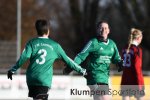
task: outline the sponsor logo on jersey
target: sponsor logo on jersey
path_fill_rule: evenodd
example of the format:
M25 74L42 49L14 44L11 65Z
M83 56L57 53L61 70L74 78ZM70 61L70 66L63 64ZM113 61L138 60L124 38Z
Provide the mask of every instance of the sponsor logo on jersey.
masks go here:
M100 51L104 50L101 46L100 48Z
M53 47L49 44L41 43L39 43L35 45L34 44L35 48L41 46L49 47L52 51L53 49Z

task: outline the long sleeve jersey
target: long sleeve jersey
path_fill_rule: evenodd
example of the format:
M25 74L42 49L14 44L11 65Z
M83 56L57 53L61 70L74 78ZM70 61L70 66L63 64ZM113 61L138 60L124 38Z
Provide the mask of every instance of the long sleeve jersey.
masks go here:
M109 73L110 69L110 63L115 63L115 64L119 62L120 62L121 58L119 54L118 50L115 43L110 39L109 38L107 42L102 42L97 39L98 38L95 38L91 39L80 53L75 57L74 61L78 64L79 64L84 61L87 57L88 55L89 60L87 61L89 61L87 66L86 67L88 74L87 80L87 84L90 85L98 83L104 83L108 84Z
M123 65L124 67L122 78L121 85L139 85L140 90L144 84L144 80L142 70L142 49L139 47L133 44L131 44L131 46L129 50L129 53L126 53L127 47L125 47L122 51L122 57L124 61Z
M17 71L27 60L28 58L30 61L30 63L27 69L26 73L27 85L33 86L31 85L42 86L46 86L51 87L53 71L53 64L56 59L60 59L64 61L69 67L73 69L79 73L84 73L82 72L86 70L82 68L78 65L72 60L68 57L60 45L51 39L47 38L38 37L38 38L31 39L26 45L25 48L22 53L19 59L16 63L10 70L13 72Z

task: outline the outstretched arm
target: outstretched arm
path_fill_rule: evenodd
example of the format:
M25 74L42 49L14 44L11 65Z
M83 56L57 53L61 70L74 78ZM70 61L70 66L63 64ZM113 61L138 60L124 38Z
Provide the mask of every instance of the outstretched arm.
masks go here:
M80 73L84 75L86 74L86 70L84 68L80 68L82 67L80 66L76 63L70 58L69 58L61 47L62 46L58 45L57 51L59 58L61 58L65 63L68 67L69 68L70 68L74 70L79 73Z
M89 54L89 53L92 49L91 50L92 45L92 41L89 41L82 51L76 56L74 60L77 64L81 64L86 58ZM68 74L72 72L74 70L71 68L66 66L63 71L64 74Z
M12 81L12 76L22 65L26 62L28 58L30 58L32 50L31 51L31 47L29 43L27 43L27 44L21 55L19 59L14 66L9 69L7 75L9 80L10 78Z

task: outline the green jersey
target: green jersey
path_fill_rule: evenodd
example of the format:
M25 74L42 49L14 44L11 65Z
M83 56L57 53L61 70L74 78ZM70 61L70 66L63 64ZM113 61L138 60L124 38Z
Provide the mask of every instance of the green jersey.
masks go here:
M71 68L80 73L82 73L86 70L83 69L67 56L64 51L59 44L52 40L48 38L39 37L31 40L26 44L25 48L22 53L19 60L17 61L16 65L11 68L11 71L14 72L23 65L24 62L28 59L30 59L30 63L27 69L26 73L27 85L32 86L34 85L39 86L46 86L51 87L52 78L53 70L53 64L56 59L61 59Z
M109 38L107 42L102 42L95 38L93 39L91 39L87 44L83 50L75 57L74 61L79 64L84 61L87 57L88 55L89 60L87 68L86 66L87 73L88 71L87 84L90 85L98 83L104 83L108 84L109 74L110 67L110 63L118 63L121 59L120 54L119 56L118 50L115 43L110 39Z

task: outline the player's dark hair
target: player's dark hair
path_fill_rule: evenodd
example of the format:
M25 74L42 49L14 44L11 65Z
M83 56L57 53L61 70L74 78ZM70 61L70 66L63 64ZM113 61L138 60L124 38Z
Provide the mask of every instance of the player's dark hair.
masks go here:
M101 25L103 23L107 23L109 22L103 20L96 23L96 29L98 29Z
M47 20L42 19L38 19L35 24L35 25L37 32L38 35L41 36L44 34L47 34L49 29L49 25Z
M104 20L97 22L96 25L96 36L98 36L100 31L99 28L101 28L101 24L103 23L107 23L108 25L108 22Z

